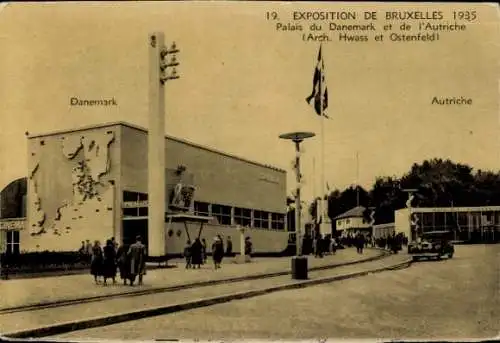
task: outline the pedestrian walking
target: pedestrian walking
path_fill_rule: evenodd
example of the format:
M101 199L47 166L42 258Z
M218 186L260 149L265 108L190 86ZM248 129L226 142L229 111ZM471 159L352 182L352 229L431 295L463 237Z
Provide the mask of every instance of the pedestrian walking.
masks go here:
M86 240L85 253L88 265L89 264L91 264L93 252L93 246L90 241L91 240Z
M329 250L332 255L336 253L336 247L335 240L332 236L332 238L330 238Z
M224 253L224 249L222 240L220 236L216 236L212 245L212 252L215 270L221 268L221 264L223 257Z
M205 239L204 237L201 241L202 245L202 254L203 264L206 264L207 260L207 244Z
M187 240L186 245L185 245L183 254L185 259L185 269L190 269L191 267L191 260L192 256L191 251L191 241L189 240Z
M230 236L228 236L226 246L226 256L231 257L233 256L233 244Z
M104 285L108 284L107 283L107 279L110 278L113 280L113 284L117 283L116 282L116 268L117 270L116 261L116 254L115 245L112 240L108 240L103 250L104 259L103 262L103 271Z
M103 257L103 253L100 244L100 242L96 240L93 247L92 248L91 269L91 273L94 277L95 283L98 284L98 277L102 275Z
M117 253L117 262L120 275L120 277L123 281L124 285L126 285L128 280L130 279L130 262L128 259L127 253L128 251L128 247L124 245L123 245L118 248Z
M78 250L79 258L80 262L84 264L87 262L86 245L84 240L83 242L82 240L80 249Z
M203 248L202 243L199 238L196 238L191 247L191 263L193 267L193 268L198 267L198 269L201 269L201 264L203 264Z
M250 237L246 237L245 240L245 255L251 257L253 250L253 245L251 241Z
M142 244L142 240L141 236L136 236L136 242L130 246L128 253L129 263L130 267L129 274L130 285L133 286L134 283L137 276L139 277L138 283L141 285L143 284L143 277L146 272L145 264L146 260L146 248L144 244Z
M355 243L357 250L358 253L361 254L363 253L363 249L365 244L365 240L363 234L360 233L359 232L355 238Z
M118 241L117 243L115 237L112 237L111 240L113 248L114 246L115 252L116 253L117 251L119 246Z

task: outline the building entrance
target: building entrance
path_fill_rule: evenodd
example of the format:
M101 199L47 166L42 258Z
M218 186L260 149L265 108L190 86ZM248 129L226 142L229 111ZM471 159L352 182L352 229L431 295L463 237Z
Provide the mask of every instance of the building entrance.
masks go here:
M144 217L136 217L132 218L128 218L123 220L123 245L129 245L135 243L136 239L136 236L140 235L142 239L142 243L148 246L148 221L147 217L143 218Z

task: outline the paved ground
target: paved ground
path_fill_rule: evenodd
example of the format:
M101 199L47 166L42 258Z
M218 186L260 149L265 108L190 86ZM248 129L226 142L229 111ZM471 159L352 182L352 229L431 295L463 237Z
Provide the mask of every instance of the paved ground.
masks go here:
M0 280L0 309L31 304L51 302L58 300L78 299L101 295L108 295L129 292L134 289L142 289L180 285L203 281L215 280L252 275L290 270L290 258L268 258L254 259L252 263L240 264L235 264L233 259L227 258L223 260L223 267L219 270L214 270L212 264L207 264L200 270L186 270L181 263L178 268L148 270L143 286L133 288L121 284L104 286L94 284L92 275L73 275L57 277L5 280ZM336 255L326 257L322 259L311 258L309 263L311 267L350 262L378 255L381 251L368 249L362 257L350 249L338 251Z
M99 317L108 317L114 315L133 312L140 310L168 306L179 305L193 301L272 287L299 283L302 281L292 280L290 275L239 282L227 283L160 293L123 298L108 299L90 303L79 304L68 306L13 313L0 313L0 327L4 333L9 333L34 329L56 324L79 321ZM337 267L338 268L309 272L309 279L313 280L321 278L343 275L381 268L403 262L408 257L403 255L393 255L379 260L352 265Z
M392 271L296 290L279 292L255 298L216 305L210 307L77 332L61 336L66 339L80 337L110 339L150 339L197 338L202 340L255 338L270 339L305 339L326 337L345 338L468 338L491 337L500 333L499 265L500 257L500 245L483 246L456 246L456 254L452 260L419 262L404 270Z

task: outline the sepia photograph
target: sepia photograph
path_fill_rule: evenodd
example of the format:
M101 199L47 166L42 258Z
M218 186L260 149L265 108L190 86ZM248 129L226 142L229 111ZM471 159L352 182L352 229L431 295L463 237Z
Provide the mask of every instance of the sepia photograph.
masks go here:
M13 341L33 339L45 342L195 340L199 341L278 340L486 341L500 338L500 21L498 3L427 3L195 1L95 2L17 2L0 4L0 340Z

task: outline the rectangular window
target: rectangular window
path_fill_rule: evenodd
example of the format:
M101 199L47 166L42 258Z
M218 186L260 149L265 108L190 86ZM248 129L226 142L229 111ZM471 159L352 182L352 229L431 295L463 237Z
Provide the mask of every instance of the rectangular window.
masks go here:
M424 228L426 229L433 226L433 213L422 213L422 219L420 223L419 223L421 228L424 229Z
M123 191L123 216L128 217L147 216L147 211L148 205L147 201L148 197L147 193L143 193L127 191Z
M20 236L19 231L15 230L11 230L13 231L7 231L6 248L6 252L9 254L19 254L20 250Z
M194 209L195 215L200 216L209 216L209 204L204 202L199 202L195 201L194 204Z
M258 228L262 228L262 211L254 210L253 215L253 227Z
M254 210L254 227L257 228L263 228L268 229L269 227L269 212L264 211Z
M134 217L138 216L138 208L123 208L123 216L126 217Z
M263 218L262 220L263 228L269 229L270 225L269 224L269 212L267 212L264 211L262 212Z
M231 207L222 205L213 204L212 207L212 216L216 218L217 218L219 224L224 225L231 225Z
M148 216L148 207L142 207L144 208L139 208L138 211L139 212L138 215L140 216L144 216L142 217Z
M251 211L250 209L240 208L235 208L234 211L234 217L235 223L236 225L240 225L244 227L248 226L249 228L251 225Z
M277 230L284 230L284 214L274 213L272 213L271 216L271 228Z
M127 202L136 201L138 200L138 193L134 192L127 191L123 191L123 202Z

